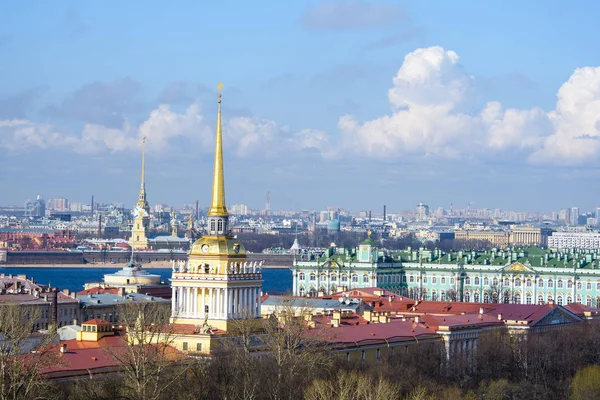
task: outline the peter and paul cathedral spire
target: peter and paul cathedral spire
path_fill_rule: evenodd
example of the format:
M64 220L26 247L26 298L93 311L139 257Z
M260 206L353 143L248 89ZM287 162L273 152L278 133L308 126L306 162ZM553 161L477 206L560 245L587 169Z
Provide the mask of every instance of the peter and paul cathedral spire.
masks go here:
M141 178L141 184L138 201L137 202L133 212L134 219L132 229L132 235L130 239L130 246L134 249L144 249L148 247L148 233L150 209L146 196L145 181L145 146L146 136L142 140L142 155Z

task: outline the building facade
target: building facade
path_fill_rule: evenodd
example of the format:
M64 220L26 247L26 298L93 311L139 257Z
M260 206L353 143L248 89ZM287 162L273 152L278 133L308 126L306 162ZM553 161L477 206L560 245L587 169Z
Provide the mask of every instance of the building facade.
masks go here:
M589 232L553 232L551 236L548 237L548 247L552 249L562 250L565 249L600 249L600 232L596 231L591 231Z
M377 286L388 291L415 299L491 303L530 304L555 303L559 305L578 303L590 306L600 305L600 250L578 250L562 251L546 250L534 247L478 252L459 251L446 253L441 250L408 249L401 252L390 252L376 249L374 244L363 243L356 249L347 250L332 247L322 255L311 260L297 259L292 267L294 294L300 296L328 295L339 291Z

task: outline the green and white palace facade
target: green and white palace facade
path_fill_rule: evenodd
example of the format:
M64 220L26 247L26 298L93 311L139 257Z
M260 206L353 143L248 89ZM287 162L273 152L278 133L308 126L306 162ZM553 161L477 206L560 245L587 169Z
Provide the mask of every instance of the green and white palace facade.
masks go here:
M411 249L395 252L377 248L375 242L369 238L355 248L350 249L340 248L333 245L322 254L296 259L292 267L294 296L325 296L337 292L360 288L377 287L407 297L423 300L536 304L552 302L561 305L575 302L600 308L600 249L574 250L550 250L534 247L498 249L483 252L469 251L446 252L441 250Z

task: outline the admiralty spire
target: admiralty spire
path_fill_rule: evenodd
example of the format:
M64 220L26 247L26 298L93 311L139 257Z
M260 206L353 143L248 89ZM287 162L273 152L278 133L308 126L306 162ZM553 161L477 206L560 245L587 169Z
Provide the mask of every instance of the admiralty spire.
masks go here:
M262 284L262 275L259 264L247 262L245 246L230 233L228 223L229 216L225 202L225 190L223 156L223 143L221 105L221 92L223 85L218 85L216 134L211 204L207 216L208 225L206 234L194 242L191 246L187 263L182 263L175 268L171 279L173 292L172 301L172 321L178 324L199 326L201 331L209 335L217 331L228 331L231 321L242 319L260 319L260 295ZM209 341L203 342L205 346L209 345Z

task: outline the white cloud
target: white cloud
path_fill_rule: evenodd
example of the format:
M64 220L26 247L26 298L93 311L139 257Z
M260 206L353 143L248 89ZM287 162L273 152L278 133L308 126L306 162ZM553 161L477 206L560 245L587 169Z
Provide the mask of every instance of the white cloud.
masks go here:
M213 152L215 129L214 122L207 122L199 104L193 102L184 112L178 113L165 104L159 106L150 113L147 119L135 127L126 120L120 128L88 123L83 126L80 134L76 135L61 131L49 124L40 124L26 120L0 120L0 146L12 151L34 146L41 148L58 148L79 153L97 153L105 151L118 152L140 148L142 138L147 137L146 144L148 151L160 153L182 150L182 145L178 141L183 139L190 150L207 154ZM326 134L321 131L308 129L295 133L286 126L280 126L275 121L253 117L236 117L223 120L224 146L232 150L236 156L269 158L286 157L292 152L307 148L319 148L328 142Z
M576 70L568 81L559 89L556 109L548 113L539 108L523 109L504 108L499 102L489 101L479 112L472 112L477 83L473 77L466 73L460 64L458 54L437 46L416 50L408 54L393 81L393 87L387 91L392 113L370 121L360 122L350 115L343 116L338 121L343 151L374 157L387 156L401 156L411 154L451 158L462 157L483 157L487 154L507 155L519 151L530 163L571 164L580 164L596 160L600 148L600 118L600 68L584 68Z

